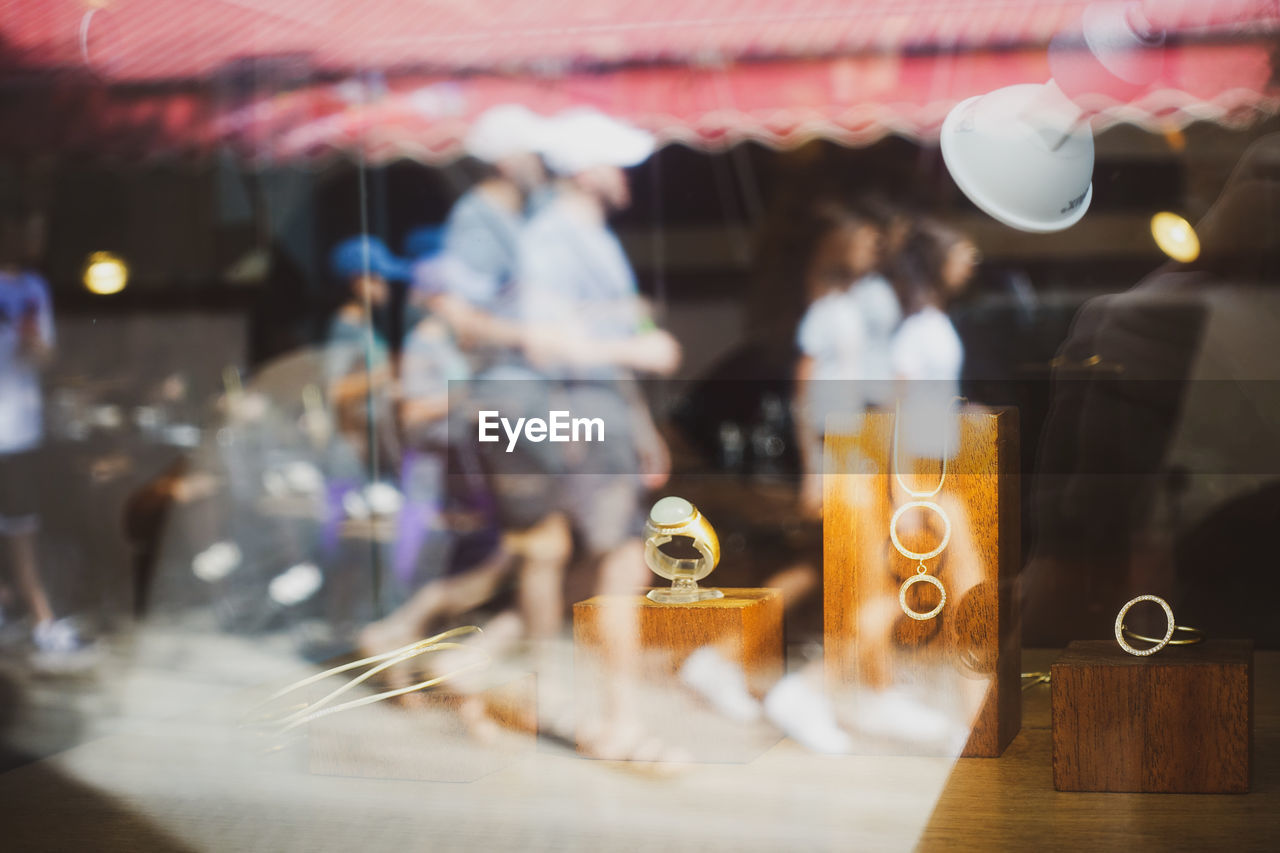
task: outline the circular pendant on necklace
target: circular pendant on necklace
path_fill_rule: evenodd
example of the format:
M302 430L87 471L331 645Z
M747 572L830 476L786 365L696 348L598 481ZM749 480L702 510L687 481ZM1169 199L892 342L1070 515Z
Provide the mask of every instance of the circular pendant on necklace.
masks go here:
M924 573L918 573L908 578L900 585L899 598L900 607L906 615L915 620L928 620L937 616L943 608L947 599L945 587L937 577ZM934 608L926 612L913 610L907 603L906 595L908 588L917 583L927 583L936 587L940 595L940 600Z

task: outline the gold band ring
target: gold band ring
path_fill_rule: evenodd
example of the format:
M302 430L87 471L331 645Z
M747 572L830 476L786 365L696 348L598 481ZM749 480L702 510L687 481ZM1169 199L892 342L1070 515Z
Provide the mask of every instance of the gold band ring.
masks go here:
M664 497L654 504L645 526L645 562L651 571L669 580L688 579L695 582L707 576L718 564L720 557L720 546L717 535L711 525L692 503L680 497ZM689 537L701 557L695 559L671 557L659 548L666 544L676 537Z
M1174 625L1174 637L1180 632L1188 634L1186 638L1181 639L1171 638L1166 645L1192 645L1204 641L1205 635L1203 630L1188 626ZM1125 626L1122 626L1122 633L1129 639L1153 643L1160 643L1159 639L1146 636L1133 631Z

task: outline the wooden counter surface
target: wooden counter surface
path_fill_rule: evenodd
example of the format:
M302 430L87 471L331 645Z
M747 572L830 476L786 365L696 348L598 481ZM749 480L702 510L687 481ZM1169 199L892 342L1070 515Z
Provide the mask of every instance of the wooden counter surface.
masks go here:
M1259 652L1256 661L1256 768L1252 793L1245 795L1059 794L1051 787L1049 689L1039 686L1025 693L1023 730L999 759L813 755L786 739L747 765L697 765L668 776L640 766L583 759L549 740L508 766L469 783L331 777L306 772L305 749L270 754L227 722L227 711L244 690L225 687L220 703L211 685L200 691L186 688L190 711L134 718L111 734L0 776L0 850L297 850L301 851L520 850L880 850L1216 850L1280 850L1280 652ZM1025 668L1047 669L1056 652L1027 651ZM163 695L174 696L172 680Z
M1255 724L1253 788L1250 794L1140 794L1058 792L1053 789L1050 687L1041 684L1024 692L1022 730L999 760L961 759L957 763L922 836L920 850L1067 850L1186 851L1229 850L1233 853L1280 850L1280 652L1257 652L1255 660ZM1047 670L1058 652L1027 649L1022 662L1026 671Z

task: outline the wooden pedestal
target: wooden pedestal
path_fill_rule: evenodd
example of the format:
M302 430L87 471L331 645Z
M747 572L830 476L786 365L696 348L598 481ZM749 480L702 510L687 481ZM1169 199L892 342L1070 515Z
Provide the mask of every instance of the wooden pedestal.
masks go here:
M932 690L932 703L971 729L963 756L998 757L1020 729L1021 706L1019 629L1013 585L1020 563L1020 507L1018 430L1016 410L965 406L959 414L958 445L950 461L943 490L930 500L941 506L952 526L951 540L940 556L927 561L928 573L945 584L947 601L937 617L919 621L908 618L899 605L899 587L917 568L891 545L889 530L892 515L904 502L915 499L895 487L891 460L895 414L867 413L858 434L827 434L825 452L824 517L824 654L828 687L835 696L850 688ZM915 509L915 525L898 526L906 549L926 553L941 541L945 528L936 513ZM936 459L914 463L903 453L904 476L913 490L924 491L937 483L940 470ZM920 612L930 610L939 599L930 585L918 583L908 589L907 603Z
M574 604L575 684L576 710L580 719L589 720L601 715L606 694L618 688L618 679L625 668L633 675L626 699L628 713L650 734L698 762L743 762L751 760L778 741L776 733L763 724L737 724L716 714L675 677L688 655L703 647L714 647L722 657L743 667L750 691L761 697L784 673L783 617L782 594L774 589L722 589L725 598L684 604L657 604L642 596L599 596ZM639 633L638 661L619 663L608 639L610 628L628 624Z
M318 719L308 726L309 772L325 775L446 782L470 782L488 775L536 748L537 693L535 676L530 673L497 678L490 687L466 695L446 688L409 694L397 701L384 701Z
M1252 740L1252 642L1245 640L1210 640L1193 646L1169 647L1147 658L1126 654L1113 640L1072 642L1052 666L1053 786L1061 791L1200 793L1244 793L1249 790Z

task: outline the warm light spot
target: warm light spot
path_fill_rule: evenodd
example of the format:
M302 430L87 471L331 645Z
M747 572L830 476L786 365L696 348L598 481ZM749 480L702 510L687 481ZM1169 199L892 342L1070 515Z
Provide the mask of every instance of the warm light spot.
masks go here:
M83 282L90 292L100 295L108 295L118 293L124 289L128 280L128 268L123 260L109 252L93 252L87 259L83 275Z
M1186 147L1186 138L1184 132L1174 124L1168 124L1163 129L1162 134L1171 151L1178 152L1184 151Z
M1189 222L1179 215L1169 212L1158 212L1151 219L1151 231L1156 243L1161 250L1171 258L1182 263L1190 263L1199 256L1200 246L1197 234Z

